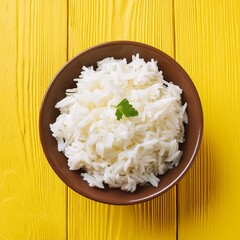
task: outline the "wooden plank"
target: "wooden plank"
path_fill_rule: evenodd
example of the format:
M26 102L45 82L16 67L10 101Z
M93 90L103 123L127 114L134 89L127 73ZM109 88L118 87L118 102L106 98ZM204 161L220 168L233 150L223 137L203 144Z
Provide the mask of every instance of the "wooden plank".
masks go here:
M174 51L173 36L172 5L172 1L164 0L157 1L157 0L150 1L138 0L127 1L115 0L93 0L85 1L69 0L69 59L75 55L80 51L96 44L107 41L118 40L131 40L146 43L161 49L172 56Z
M224 1L225 0L213 1L204 0L196 1L187 0L185 1L175 0L176 58L185 68L192 78L199 92L202 101L205 123L203 140L202 145L194 166L186 177L179 184L178 220L179 226L179 239L186 240L199 239L239 239L240 232L239 224L240 220L240 190L238 185L240 164L239 155L240 130L239 126L240 118L240 98L239 94L240 88L239 76L240 72L239 64L240 60L240 2L236 0Z
M0 47L1 85L0 90L1 100L1 111L0 115L1 131L0 146L1 150L0 173L1 178L0 185L0 236L1 240L52 239L66 239L66 187L54 173L48 164L41 149L38 131L38 122L40 106L44 93L53 76L59 68L67 59L67 12L66 1L38 1L22 0L20 1L1 1L0 16L0 24L1 42Z
M105 41L126 39L139 41L150 44L161 49L170 55L174 54L173 36L172 7L172 1L166 0L160 1L156 0L152 1L139 0L131 1L110 0L106 1L94 0L87 1L81 0L69 0L69 59L82 50L91 46ZM87 199L77 194L69 189L68 201L69 205L68 210L69 215L68 226L68 233L69 239L75 239L87 240L96 239L100 240L111 239L136 239L140 240L151 239L175 239L176 235L176 211L175 207L176 203L175 189L150 202L133 206L111 206L95 202Z

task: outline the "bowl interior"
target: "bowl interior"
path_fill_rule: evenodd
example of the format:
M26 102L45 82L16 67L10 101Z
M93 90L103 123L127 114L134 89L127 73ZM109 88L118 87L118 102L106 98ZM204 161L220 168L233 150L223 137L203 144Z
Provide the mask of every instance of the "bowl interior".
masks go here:
M167 55L159 50L150 46L141 43L126 41L117 41L99 45L89 49L81 53L68 62L58 73L53 80L46 93L42 105L40 115L40 136L43 149L48 160L53 169L60 178L72 189L84 196L97 201L110 204L120 204L122 205L142 202L153 198L159 195L169 189L177 183L189 167L195 156L201 140L203 124L203 118L201 105L198 94L193 83L187 74L180 65ZM96 62L106 57L125 58L130 62L132 55L138 54L147 61L153 59L157 61L159 67L163 72L164 80L171 81L183 89L182 100L188 104L187 110L189 121L185 128L185 143L182 144L183 155L177 168L170 170L165 174L160 177L160 185L156 188L149 185L138 187L134 193L125 192L119 189L108 188L104 189L92 188L83 180L78 171L70 171L67 164L67 160L63 153L57 151L57 143L54 137L52 137L49 124L55 122L56 118L60 112L55 108L55 104L60 100L65 97L65 93L66 89L75 87L76 83L72 80L79 76L83 66L96 66Z

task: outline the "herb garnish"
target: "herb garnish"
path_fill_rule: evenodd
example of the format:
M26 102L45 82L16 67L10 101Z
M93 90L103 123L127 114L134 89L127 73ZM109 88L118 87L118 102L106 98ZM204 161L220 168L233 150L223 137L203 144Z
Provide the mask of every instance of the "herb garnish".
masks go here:
M127 117L131 117L138 116L138 112L129 102L126 98L122 100L117 106L112 106L116 108L116 110L115 114L117 118L117 120L123 119L122 118L123 115Z

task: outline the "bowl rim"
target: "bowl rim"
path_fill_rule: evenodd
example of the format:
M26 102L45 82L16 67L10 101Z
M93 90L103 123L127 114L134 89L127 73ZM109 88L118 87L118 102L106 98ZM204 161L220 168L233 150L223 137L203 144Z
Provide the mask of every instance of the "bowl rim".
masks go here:
M202 105L200 99L198 92L191 78L179 63L173 58L161 50L157 48L147 44L141 42L125 40L116 40L114 41L109 41L97 44L86 49L80 52L67 61L54 76L48 86L43 97L40 108L39 121L39 130L40 140L42 147L43 151L48 162L54 171L63 182L65 184L77 193L83 196L92 200L106 204L115 205L127 205L136 204L148 201L153 199L163 194L172 188L181 180L193 163L198 151L200 147L203 134L204 122ZM147 49L152 51L160 55L170 64L184 75L188 80L192 87L195 92L195 97L198 104L199 114L200 119L198 127L198 132L195 147L192 154L185 167L176 177L173 181L164 188L157 191L152 194L142 198L134 200L127 201L123 201L118 199L115 201L109 201L105 198L103 198L89 194L87 191L80 192L71 181L68 181L68 179L58 168L53 161L50 161L51 157L47 150L46 143L44 140L43 113L44 112L46 99L48 98L49 93L57 81L56 80L60 77L62 73L69 64L76 61L79 57L84 55L93 50L106 47L112 46L114 45L131 45Z

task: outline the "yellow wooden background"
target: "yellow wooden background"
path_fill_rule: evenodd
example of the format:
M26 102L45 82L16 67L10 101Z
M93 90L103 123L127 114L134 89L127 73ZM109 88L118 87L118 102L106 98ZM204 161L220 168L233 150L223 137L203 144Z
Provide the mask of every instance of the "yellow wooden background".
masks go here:
M0 0L0 130L0 240L33 240L37 239L56 240L151 240L164 239L192 240L225 239L236 240L240 238L240 94L240 1L236 0ZM81 51L95 44L110 40L123 40L121 39L139 41L157 47L173 57L186 69L198 89L203 108L205 121L203 138L201 148L194 164L188 173L175 188L154 200L141 204L130 206L110 206L89 200L77 194L67 187L55 174L45 159L39 140L38 123L40 105L45 91L53 76L66 61Z

